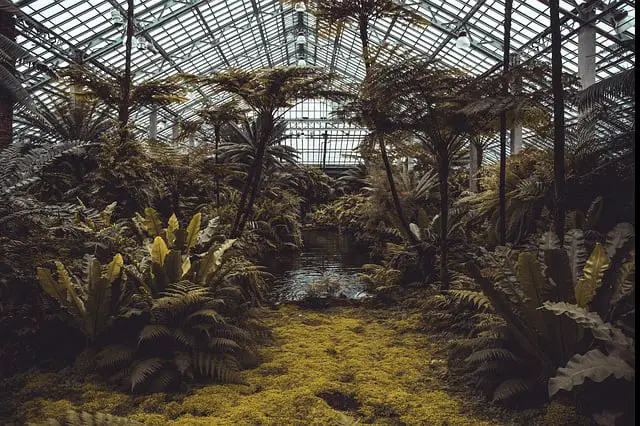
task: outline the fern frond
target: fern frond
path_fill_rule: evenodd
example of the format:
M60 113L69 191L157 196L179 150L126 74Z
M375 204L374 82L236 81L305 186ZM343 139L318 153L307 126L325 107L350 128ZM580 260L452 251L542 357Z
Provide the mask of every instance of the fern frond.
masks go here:
M98 368L111 368L115 366L129 362L133 359L134 354L134 350L128 346L120 345L110 345L98 353L96 357L96 364Z
M149 378L158 373L165 364L166 361L160 358L150 358L140 362L133 367L131 377L130 379L131 383L131 392L133 392L137 386L147 381Z
M459 290L448 290L447 294L451 295L456 303L465 303L470 304L479 309L486 311L493 311L493 308L490 299L485 296L481 291Z
M503 348L489 348L476 351L464 360L471 363L484 362L494 360L505 361L509 361L517 363L521 363L522 359L518 357L508 350Z
M535 389L535 382L530 380L516 379L504 380L494 391L493 396L493 402L500 402L508 400L515 396L530 392Z

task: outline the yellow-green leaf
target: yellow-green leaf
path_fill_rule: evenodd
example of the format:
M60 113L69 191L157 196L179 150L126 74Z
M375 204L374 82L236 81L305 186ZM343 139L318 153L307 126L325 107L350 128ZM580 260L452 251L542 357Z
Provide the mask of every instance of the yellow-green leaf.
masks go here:
M165 258L169 250L165 242L161 237L157 236L154 240L151 250L152 261L160 265L164 265Z
M62 263L58 261L55 262L58 274L58 281L61 287L65 289L68 297L71 301L77 310L76 314L81 315L85 313L85 309L84 305L77 295L74 287L68 272Z
M574 290L576 299L578 306L586 308L595 295L596 291L601 285L605 271L610 268L610 262L603 247L600 243L596 244L584 267L583 274L578 281Z
M169 248L172 248L174 244L176 236L175 235L175 231L180 228L179 227L179 223L177 217L173 213L169 219L168 224L166 231L166 234L167 244Z
M196 278L196 282L204 283L209 275L217 270L222 263L222 259L226 251L235 243L236 239L228 239L216 249L212 246L209 250L202 258L199 265Z
M186 275L187 275L191 268L191 262L189 257L186 257L186 258L182 264L182 278Z
M197 243L197 239L198 233L200 229L201 223L201 212L197 212L192 218L187 228L186 247L187 255L190 249Z
M62 304L66 302L66 292L58 284L53 278L50 271L45 268L37 267L37 277L43 290Z
M542 312L538 309L542 303L540 293L544 286L545 280L540 267L534 255L528 252L520 252L518 259L516 276L521 285L527 299L525 305L528 309L529 318L537 329L543 331L546 326Z
M163 229L162 222L159 213L155 209L151 208L145 208L145 217L143 223L148 233L152 236L158 236L162 235Z
M110 283L112 283L117 279L120 274L123 264L123 260L122 256L118 252L113 258L113 259L107 266L105 277Z

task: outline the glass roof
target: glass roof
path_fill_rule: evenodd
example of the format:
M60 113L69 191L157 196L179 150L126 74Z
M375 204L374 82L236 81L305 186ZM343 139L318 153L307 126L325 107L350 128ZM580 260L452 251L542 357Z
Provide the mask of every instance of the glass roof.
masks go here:
M181 72L204 74L233 67L251 69L296 65L297 15L290 0L134 0L135 34L132 67L136 81L166 77ZM500 67L502 55L504 0L398 0L404 7L420 14L430 23L426 26L415 26L398 19L382 18L371 23L370 33L372 45L384 46L378 57L379 62L389 61L401 53L430 56L475 75L491 72ZM18 17L18 42L34 55L55 69L80 60L109 73L124 66L123 26L114 25L113 16L125 16L127 0L20 0L14 2L23 11ZM635 66L634 25L622 32L616 30L611 11L626 11L629 17L635 17L635 0L600 0L592 17L584 13L584 4L571 0L560 0L563 39L563 64L565 72L576 74L578 70L578 31L586 21L596 28L596 81ZM331 104L321 101L310 101L288 113L289 135L286 141L301 150L303 163L339 166L354 163L357 159L350 155L365 131L330 118ZM337 74L334 85L348 88L364 79L364 70L356 23L328 28L308 10L304 13L306 37L305 60L307 65L323 67ZM514 0L510 51L519 53L521 62L533 59L550 61L550 40L547 0ZM65 89L25 63L16 69L24 85L34 95L48 101ZM190 119L203 101L216 102L223 97L203 90L190 94L190 102L160 109L160 120L169 123ZM552 144L524 128L523 145L547 146ZM456 35L466 30L472 43L469 51L455 48ZM143 110L133 117L139 129L147 129L150 111ZM172 125L159 130L159 138L170 138ZM566 108L567 123L575 121L576 112ZM144 49L136 49L139 36L147 42Z

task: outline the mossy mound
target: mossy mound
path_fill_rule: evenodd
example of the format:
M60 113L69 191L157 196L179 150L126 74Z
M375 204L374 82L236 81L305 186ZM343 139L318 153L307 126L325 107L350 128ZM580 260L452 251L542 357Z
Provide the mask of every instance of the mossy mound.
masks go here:
M72 386L59 384L55 390L56 375L38 375L28 381L16 395L17 416L24 422L42 422L48 417L62 418L68 409L115 414L149 425L336 425L356 424L405 425L491 425L504 423L473 414L473 401L446 388L445 363L430 336L419 332L419 315L402 315L394 311L357 308L336 307L321 312L304 310L294 306L284 306L276 311L264 310L265 320L274 330L275 342L261 350L263 361L258 368L243 372L248 385L213 385L197 388L188 395L173 395L159 394L135 396L114 392L94 384Z

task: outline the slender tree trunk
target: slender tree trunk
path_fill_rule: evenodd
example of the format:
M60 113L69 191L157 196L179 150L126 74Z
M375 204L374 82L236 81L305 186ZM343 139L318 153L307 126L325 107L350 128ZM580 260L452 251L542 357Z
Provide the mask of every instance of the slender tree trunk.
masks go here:
M220 124L214 124L215 140L215 146L214 148L215 152L214 156L215 160L215 180L216 202L216 208L219 209L220 207L220 196L219 175L218 177L219 169L219 154L218 152L220 140Z
M258 164L258 169L256 173L256 182L254 182L245 212L239 224L238 235L241 235L243 231L246 224L252 216L253 210L253 206L258 195L262 180L263 162Z
M384 142L384 137L380 136L379 139L379 143L381 155L384 165L387 178L389 184L396 213L406 234L408 235L409 242L419 248L419 242L410 230L408 221L403 211L397 191L392 169L390 163ZM360 19L359 24L360 37L362 46L363 58L366 74L368 75L372 64L371 63L369 52L368 33L368 19ZM419 249L419 255L421 252Z
M13 95L7 90L0 88L0 152L11 144L13 137L13 110L15 101ZM0 11L0 34L14 41L16 40L15 17L8 13ZM15 64L7 60L6 65L7 70L13 74L15 71Z
M368 36L368 19L360 19L359 24L360 39L362 44L363 58L364 63L367 74L369 69L371 66L371 62L369 49Z
M251 166L248 177L242 192L240 203L232 229L231 234L231 238L236 238L241 235L243 229L253 207L253 203L256 197L250 194L257 190L261 180L262 166L263 161L274 126L273 114L267 112L259 114L259 135L258 133L259 142L255 156L254 161Z
M387 154L383 136L379 136L379 144L386 173L391 192L392 198L398 217L411 244L415 245L419 244L419 242L410 230L409 224L403 211L393 176L392 169Z
M134 9L133 0L127 0L128 7L125 40L125 69L123 87L122 101L119 107L119 112L118 116L121 132L125 129L128 123L130 113L129 109L130 103L131 79L131 62L132 40L134 29L133 21L134 19ZM125 136L123 132L122 137L124 142Z
M562 81L561 32L559 16L559 0L550 0L550 19L552 40L551 42L552 64L552 84L554 104L553 106L554 116L554 166L555 188L555 231L562 245L564 238L565 212L565 181L564 158L564 97Z
M506 115L506 111L502 111L500 115L500 159L499 182L499 245L506 245L506 134L507 130ZM506 74L509 68L510 32L511 26L512 6L513 0L506 0L505 7L504 41L503 50L503 73ZM505 80L503 83L502 92L503 95L508 95L508 85Z
M440 152L438 162L439 160L439 165L440 219L440 281L442 290L447 290L449 287L448 260L448 185L449 166L446 152Z

